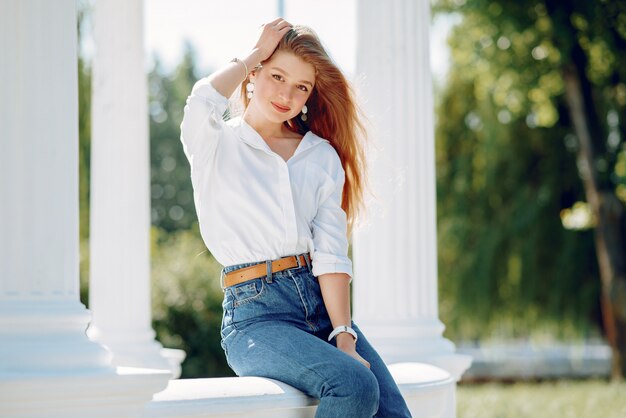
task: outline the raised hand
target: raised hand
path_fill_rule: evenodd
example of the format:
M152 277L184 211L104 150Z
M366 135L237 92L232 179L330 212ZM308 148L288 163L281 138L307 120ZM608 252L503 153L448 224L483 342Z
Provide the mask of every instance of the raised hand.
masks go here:
M290 23L281 18L278 18L261 26L259 37L254 48L258 49L259 53L258 57L261 62L267 59L272 55L278 44L283 37L292 27Z
M261 26L259 35L255 45L247 56L237 57L238 61L232 62L216 71L208 77L213 87L224 97L230 97L234 91L242 82L247 76L247 71L252 71L260 63L266 60L272 55L281 39L293 26L282 18L278 18Z

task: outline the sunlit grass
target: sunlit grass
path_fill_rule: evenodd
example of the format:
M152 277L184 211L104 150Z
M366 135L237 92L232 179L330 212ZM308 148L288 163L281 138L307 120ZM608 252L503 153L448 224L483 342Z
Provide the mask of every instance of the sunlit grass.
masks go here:
M464 418L584 418L626 418L626 383L610 383L598 380L591 381L561 381L551 382L502 384L498 383L476 384L465 384L459 385L457 395L457 418Z

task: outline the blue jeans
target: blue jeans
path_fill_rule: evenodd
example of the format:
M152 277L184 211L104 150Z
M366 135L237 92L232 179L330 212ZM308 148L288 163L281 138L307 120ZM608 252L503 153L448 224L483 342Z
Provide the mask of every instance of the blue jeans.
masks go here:
M313 275L308 260L306 265L268 274L224 289L221 341L229 365L238 376L263 376L284 382L319 400L316 417L386 417L411 417L406 404L385 364L353 321L352 326L358 335L356 351L372 365L369 369L355 359L336 348L334 339L328 343L327 338L333 328L323 301L318 279ZM260 263L251 262L223 267L223 273Z

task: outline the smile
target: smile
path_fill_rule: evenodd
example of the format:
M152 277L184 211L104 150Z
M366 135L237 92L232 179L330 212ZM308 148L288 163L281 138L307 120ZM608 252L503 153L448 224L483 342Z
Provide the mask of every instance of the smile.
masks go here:
M281 106L276 104L272 102L271 101L272 106L278 111L282 113L285 113L289 111L290 109L291 108Z

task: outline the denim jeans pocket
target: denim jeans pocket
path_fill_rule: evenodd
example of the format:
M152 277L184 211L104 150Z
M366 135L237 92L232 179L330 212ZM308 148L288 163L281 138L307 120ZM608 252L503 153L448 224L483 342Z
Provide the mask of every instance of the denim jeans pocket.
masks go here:
M232 294L233 304L233 308L234 308L253 301L263 295L266 285L263 278L257 278L234 286L231 286L228 290Z

